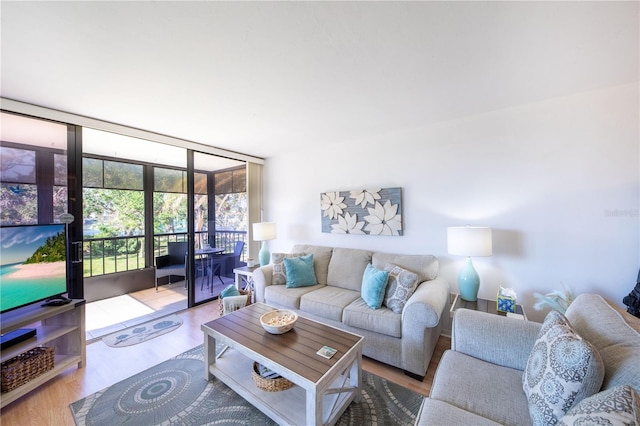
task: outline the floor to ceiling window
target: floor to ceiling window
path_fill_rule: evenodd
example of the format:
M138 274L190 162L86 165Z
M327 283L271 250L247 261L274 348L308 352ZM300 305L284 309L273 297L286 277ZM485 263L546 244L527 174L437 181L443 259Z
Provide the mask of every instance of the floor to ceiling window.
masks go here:
M86 277L138 269L145 267L145 239L143 165L86 157L83 160L83 201L84 273Z
M192 296L191 304L197 304L218 296L220 288L213 289L213 276L218 285L233 281L233 266L244 259L244 245L240 256L234 256L237 241L246 242L247 225L246 166L244 162L198 152L194 153L195 165L193 172L193 241L189 235L189 198L187 159L187 150L150 141L84 128L83 133L83 202L85 275L88 279L87 286L95 290L99 286L111 286L113 281L108 279L108 274L124 272L139 274L145 269L153 269L157 258L171 253L170 247L182 247L176 243L192 241L195 259L193 274L189 274L185 265L184 272L156 277L160 291L171 288L186 288ZM223 263L214 267L201 263L207 255L201 251L211 246L219 256L212 260ZM156 276L136 279L137 284L150 279L146 287L154 286ZM103 290L90 292L101 297L110 291Z

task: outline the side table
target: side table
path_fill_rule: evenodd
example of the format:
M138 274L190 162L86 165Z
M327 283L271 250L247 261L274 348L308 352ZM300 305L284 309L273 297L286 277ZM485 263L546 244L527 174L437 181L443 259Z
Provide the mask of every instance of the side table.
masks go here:
M460 294L456 294L454 300L451 305L450 312L450 317L453 318L456 310L460 308L465 308L473 310L480 311L503 316L513 316L509 314L497 311L496 302L495 300L482 299L478 298L477 301L473 302L463 300ZM516 314L521 316L513 315L514 317L527 320L527 316L521 304L516 304Z
M251 267L247 266L239 267L235 268L233 271L235 275L235 284L237 289L251 290L251 302L255 304L255 289L253 281L253 273L260 265L256 265ZM247 282L243 287L242 281Z

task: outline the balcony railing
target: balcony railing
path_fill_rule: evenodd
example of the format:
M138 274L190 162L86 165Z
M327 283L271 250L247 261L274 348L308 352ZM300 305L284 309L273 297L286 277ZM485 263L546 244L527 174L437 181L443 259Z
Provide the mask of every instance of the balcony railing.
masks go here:
M145 264L144 244L145 240L145 236L127 236L125 237L91 238L83 240L83 262L84 276L88 277L143 268Z
M84 276L88 277L143 268L150 265L145 265L145 236L125 236L123 237L88 238L83 241L83 254ZM208 244L219 248L223 248L225 252L234 252L237 240L246 243L240 260L245 261L247 248L246 241L247 235L246 231L216 231L214 241ZM154 235L154 258L167 253L167 243L177 241L188 241L187 232L183 233L167 233ZM196 232L195 239L195 245L196 249L202 248L209 239L209 233L206 231Z

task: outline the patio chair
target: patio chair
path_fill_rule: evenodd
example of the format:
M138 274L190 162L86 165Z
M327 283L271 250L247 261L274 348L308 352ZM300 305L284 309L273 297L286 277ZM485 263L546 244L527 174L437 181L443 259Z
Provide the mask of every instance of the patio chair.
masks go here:
M222 274L228 277L232 277L233 269L240 266L240 260L245 243L242 241L237 241L233 253L223 253L213 256L215 265L214 270L216 271L215 275L224 283L221 277Z
M168 254L166 255L155 257L156 262L155 275L155 287L158 292L158 279L164 277L169 277L169 284L171 284L171 276L179 276L186 277L186 268L187 242L170 242L167 244Z
M201 287L201 291L203 291L205 280L206 279L207 288L211 288L211 292L213 293L213 275L217 276L222 284L223 285L225 284L220 275L222 266L224 259L222 255L211 254L196 261L196 277L200 272L202 276Z
M239 266L240 264L240 258L242 254L244 247L245 243L242 241L237 241L236 244L233 256L234 260L233 261L233 269Z

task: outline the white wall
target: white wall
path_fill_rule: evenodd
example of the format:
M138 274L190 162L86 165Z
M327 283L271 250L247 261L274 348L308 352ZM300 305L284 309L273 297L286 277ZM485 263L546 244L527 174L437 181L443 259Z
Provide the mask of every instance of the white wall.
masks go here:
M446 227L465 224L491 226L494 230L494 256L473 259L481 278L480 297L493 298L500 285L515 289L530 318L541 320L544 313L533 311L534 292L546 293L567 284L575 293L591 292L599 293L619 304L633 287L640 263L639 238L639 127L638 84L633 84L573 95L383 135L372 139L338 143L327 141L326 146L267 159L265 167L265 220L278 222L278 239L270 242L271 251L289 251L293 244L300 242L411 254L434 254L441 259L441 275L449 281L452 293L457 291L457 275L464 259L447 254ZM320 192L398 186L403 188L404 236L398 237L358 236L321 233Z

